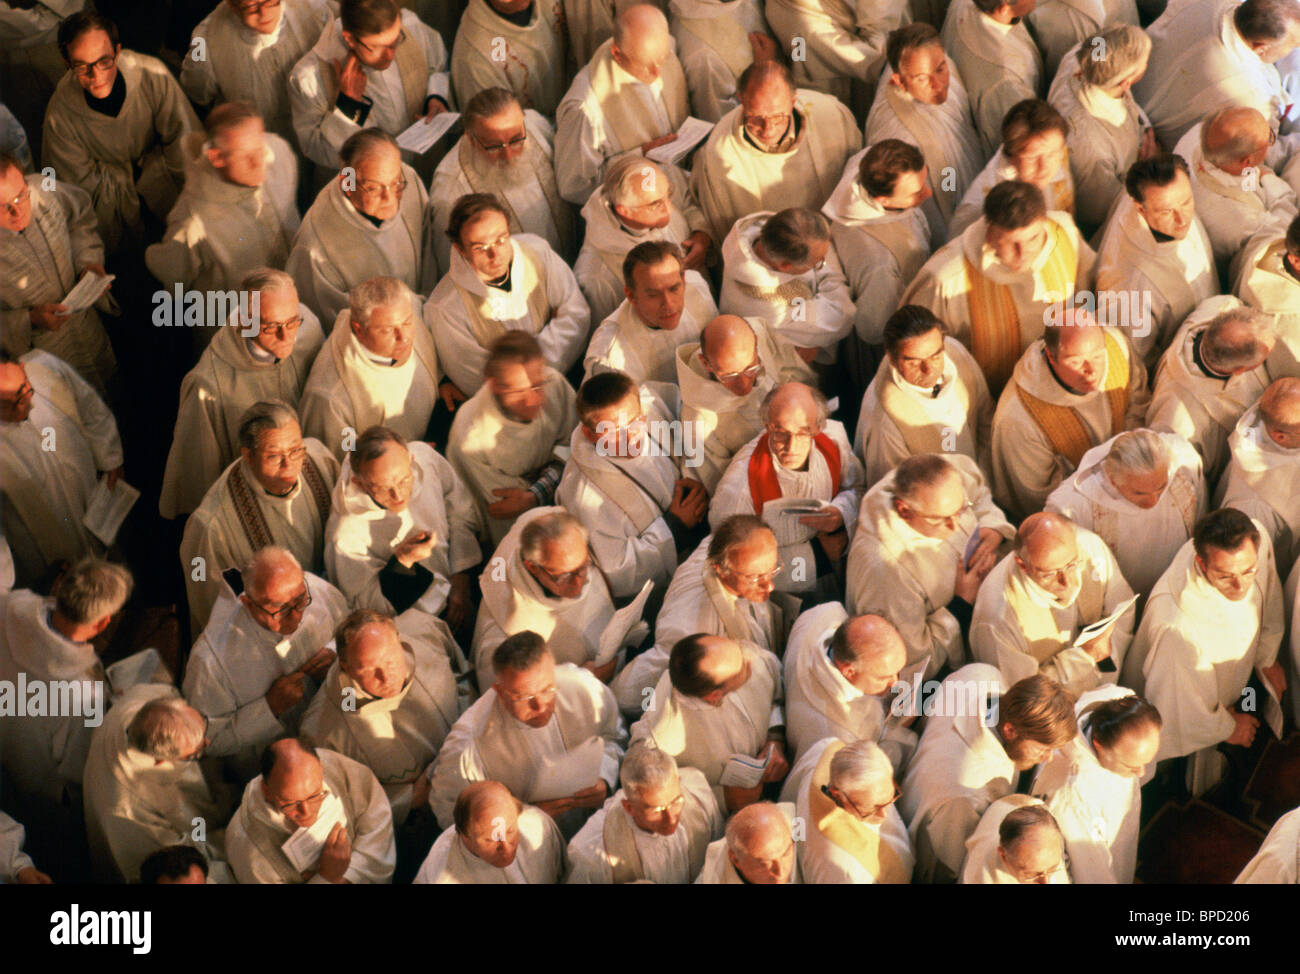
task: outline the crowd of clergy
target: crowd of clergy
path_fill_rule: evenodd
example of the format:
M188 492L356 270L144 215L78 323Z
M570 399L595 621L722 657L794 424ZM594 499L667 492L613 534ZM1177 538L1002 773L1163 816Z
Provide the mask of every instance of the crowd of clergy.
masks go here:
M249 0L207 0L183 49L133 50L142 18L106 1L0 2L0 576L0 881L144 883L1133 883L1144 790L1188 796L1243 786L1265 745L1300 719L1300 488L1300 0ZM126 609L158 598L159 576L177 596L181 652L101 659ZM1300 808L1282 817L1238 881L1300 882ZM143 493L118 529L108 516L134 480ZM103 709L65 713L73 685Z

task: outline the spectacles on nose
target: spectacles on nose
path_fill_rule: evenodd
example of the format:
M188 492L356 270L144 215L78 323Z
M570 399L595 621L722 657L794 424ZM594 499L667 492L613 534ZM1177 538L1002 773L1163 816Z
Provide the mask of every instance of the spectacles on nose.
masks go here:
M1052 569L1042 569L1031 565L1027 562L1023 563L1026 573L1036 580L1046 581L1054 579L1064 583L1081 567L1082 557L1077 557L1065 565Z
M378 45L372 46L358 37L356 39L357 44L363 48L369 53L373 53L385 51L392 53L407 40L407 35L404 28L403 28L394 42L387 45Z
M556 686L553 684L541 690L531 693L517 694L498 688L498 692L516 704L526 703L533 707L537 707L554 699L558 692Z
M23 189L18 195L8 202L0 203L0 209L12 216L18 216L22 208L27 204L30 199L31 193L30 186L24 185Z
M751 379L756 380L764 374L765 368L761 362L755 360L755 363L740 371L728 372L714 372L714 376L721 384L742 379Z
M483 256L489 255L499 249L509 246L511 237L507 232L489 243L481 243L471 244L468 249L474 254Z
M591 564L589 556L585 563L571 572L555 573L548 568L540 564L532 562L527 562L542 572L557 586L564 586L575 580L586 580Z
M407 179L403 176L394 181L388 183L369 180L359 180L356 185L362 194L372 197L388 193L400 197L407 185Z
M722 567L728 573L736 578L752 585L769 584L785 569L781 563L773 570L765 573L749 573L741 572L724 563Z
M385 485L370 483L366 485L372 494L384 496L397 496L406 494L412 486L414 481L414 473L409 473L391 485Z
M950 515L945 516L939 515L924 515L909 507L909 512L913 518L933 527L952 527L969 511L973 510L973 504L966 500L957 511Z
M752 130L764 131L770 127L777 127L784 128L789 125L791 118L790 113L771 115L746 114L743 120L745 127Z
M658 817L670 813L676 814L681 811L686 800L684 794L680 794L668 803L663 805L655 806L646 805L638 801L637 803L647 815Z
M70 66L75 76L82 78L88 78L98 73L109 71L114 66L117 54L102 57L93 62L72 62Z
M280 7L282 0L249 0L249 2L238 3L237 8L239 13L245 15L274 10Z
M471 137L479 146L482 151L489 153L499 153L509 149L524 145L527 141L527 134L526 132L507 141L498 143L489 144L484 142L471 132Z
M301 446L284 453L265 453L261 455L263 461L273 467L285 467L300 462L306 458L307 454L306 448Z
M797 441L804 442L811 442L816 435L815 431L807 429L792 431L768 426L767 430L769 437L773 444L782 447L788 447Z
M254 601L250 598L250 602L263 613L273 619L279 619L286 616L303 612L312 602L312 597L304 579L304 586L303 593L292 601L284 604L279 608L273 610Z
M893 796L885 803L872 806L869 812L864 814L861 810L847 793L840 792L841 799L849 805L849 810L860 819L876 818L901 799L901 791L895 781L893 787ZM822 790L825 795L835 800L828 786L823 785Z
M262 321L260 325L259 333L264 336L270 336L279 333L284 333L286 334L296 332L300 327L302 320L300 316L296 316L283 322L266 321Z
M289 802L273 801L272 803L281 813L286 814L292 811L303 813L314 807L318 807L329 793L329 788L322 788L322 790L313 795L303 799Z

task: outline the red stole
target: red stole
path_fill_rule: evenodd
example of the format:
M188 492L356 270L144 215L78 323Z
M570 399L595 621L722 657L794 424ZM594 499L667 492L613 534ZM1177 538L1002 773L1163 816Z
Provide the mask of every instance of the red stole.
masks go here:
M761 515L764 506L768 501L779 499L782 495L769 445L769 434L765 432L755 446L748 465L748 481L755 513ZM826 460L832 480L832 499L837 492L841 481L841 460L839 448L831 438L823 432L814 436L814 445Z

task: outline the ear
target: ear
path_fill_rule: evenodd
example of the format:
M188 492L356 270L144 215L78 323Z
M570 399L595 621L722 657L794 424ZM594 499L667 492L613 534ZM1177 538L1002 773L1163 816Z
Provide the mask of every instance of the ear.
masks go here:
M1205 562L1199 554L1194 556L1195 565L1204 577L1208 575L1207 566Z
M1018 739L1018 734L1013 724L1009 721L1003 721L999 726L999 732L1004 741L1010 742Z
M621 800L621 804L624 810L630 815L632 811L632 804L625 798Z
M894 72L889 77L888 83L901 90L905 90L903 79L900 73Z
M252 450L246 447L241 447L240 452L242 459L246 462L251 464L251 458Z
M214 146L210 146L205 153L206 157L213 167L219 169L225 168L224 160L219 149Z
M600 436L585 423L580 422L579 427L584 437L593 444L599 442Z
M901 517L906 517L909 510L905 502L903 502L900 498L894 497L892 500L893 510Z
M713 706L717 706L725 697L725 693L720 689L716 689L704 695L701 699Z

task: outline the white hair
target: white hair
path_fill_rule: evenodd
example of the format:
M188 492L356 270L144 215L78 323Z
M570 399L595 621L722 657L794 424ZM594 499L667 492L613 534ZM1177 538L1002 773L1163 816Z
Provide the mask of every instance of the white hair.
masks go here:
M894 770L889 758L875 741L862 740L846 746L833 756L830 766L829 784L846 794L857 794L867 790L877 783L893 782Z
M632 796L639 797L646 792L663 787L679 776L677 764L672 755L652 745L642 744L632 748L627 754L620 770L620 783L625 792Z
M1121 434L1115 438L1103 464L1108 475L1149 474L1169 467L1172 454L1167 442L1157 433L1148 429L1138 429Z
M349 292L349 307L352 321L360 324L363 328L368 326L370 317L376 308L395 306L403 303L410 304L412 297L410 289L405 283L395 278L387 277L376 277L362 282L353 287Z

